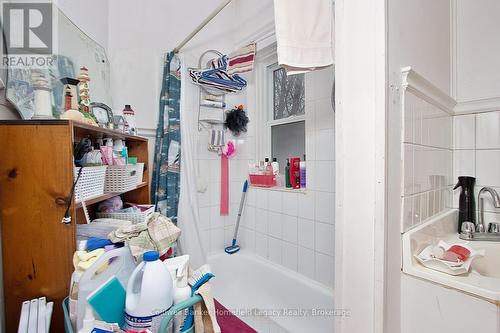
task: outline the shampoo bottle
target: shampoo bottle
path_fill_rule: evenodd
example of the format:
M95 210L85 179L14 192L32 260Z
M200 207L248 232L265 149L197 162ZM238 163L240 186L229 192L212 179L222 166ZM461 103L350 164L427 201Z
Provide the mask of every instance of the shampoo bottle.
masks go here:
M273 158L271 165L273 170L273 174L276 175L280 174L279 173L279 163L277 162L277 158Z
M301 188L305 188L306 186L306 157L304 153L304 158L302 162L301 160L299 164L300 172L300 186Z
M286 163L285 172L285 184L286 188L291 188L290 175L290 163L289 159L286 159L287 165Z

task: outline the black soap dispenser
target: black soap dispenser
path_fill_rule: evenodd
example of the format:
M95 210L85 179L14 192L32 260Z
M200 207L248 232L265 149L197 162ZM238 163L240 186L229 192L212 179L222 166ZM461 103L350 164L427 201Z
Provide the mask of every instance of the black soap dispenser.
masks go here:
M458 183L455 185L454 190L461 186L461 191L459 199L459 210L458 229L458 233L461 233L462 222L471 222L475 223L476 218L475 209L475 201L474 192L475 178L467 176L458 176Z

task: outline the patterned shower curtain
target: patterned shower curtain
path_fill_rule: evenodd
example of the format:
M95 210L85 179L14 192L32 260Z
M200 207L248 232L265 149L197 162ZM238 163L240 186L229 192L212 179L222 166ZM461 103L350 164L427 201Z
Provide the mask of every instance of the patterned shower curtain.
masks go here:
M172 51L166 55L164 64L162 84L159 107L159 118L156 136L154 166L151 188L151 202L156 205L156 210L168 217L175 223L177 222L177 216L180 188L180 146L181 142L180 125L180 105L181 83L181 64L179 59Z

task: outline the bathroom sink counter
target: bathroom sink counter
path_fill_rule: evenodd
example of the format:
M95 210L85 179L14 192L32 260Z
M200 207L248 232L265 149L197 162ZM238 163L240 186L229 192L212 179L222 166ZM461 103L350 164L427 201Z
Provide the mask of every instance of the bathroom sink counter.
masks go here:
M459 239L457 232L457 210L453 209L442 214L417 227L406 232L403 236L402 242L403 258L403 273L414 276L440 284L446 287L455 289L487 300L500 305L500 266L496 263L500 262L500 243L479 241L467 241ZM470 272L466 274L455 276L436 271L425 267L418 262L413 256L419 253L426 247L432 244L436 245L440 239L448 243L466 244L471 247L485 250L485 257L474 259Z

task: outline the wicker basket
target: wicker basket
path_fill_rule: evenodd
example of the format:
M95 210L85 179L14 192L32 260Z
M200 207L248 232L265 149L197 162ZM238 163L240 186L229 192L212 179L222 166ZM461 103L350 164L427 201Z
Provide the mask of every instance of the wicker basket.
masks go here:
M106 171L105 184L104 189L105 193L120 193L132 190L137 186L137 165L127 164L129 165L118 165L108 166Z
M92 167L84 167L78 180L75 186L74 194L75 202L79 202L98 196L102 195L104 192L104 188L106 173L107 166L94 166ZM74 180L77 179L80 167L74 167Z
M141 184L143 182L144 166L146 164L142 163L138 163L136 164L137 172L137 185Z
M130 221L135 224L145 222L146 217L151 214L154 213L155 209L155 205L139 205L137 206L145 207L149 207L148 209L142 212L138 213L119 213L121 212L109 213L97 212L96 214L98 218L109 218L121 220Z

